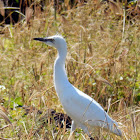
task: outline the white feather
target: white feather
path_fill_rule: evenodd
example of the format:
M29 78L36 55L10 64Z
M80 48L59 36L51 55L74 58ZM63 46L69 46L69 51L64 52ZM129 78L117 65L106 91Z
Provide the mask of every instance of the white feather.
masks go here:
M65 61L67 53L67 45L65 40L62 36L58 35L55 35L47 38L52 39L55 41L51 43L51 46L54 46L58 51L58 55L54 65L54 83L57 94L60 101L63 107L66 112L73 120L72 127L71 131L73 132L77 126L83 129L85 133L87 133L90 137L89 131L90 129L95 128L102 128L115 134L121 136L122 134L120 129L118 129L118 125L104 110L96 101L89 96L78 89L71 84L68 80L67 75L65 69ZM50 45L50 41L48 44L47 40L45 43L49 45Z

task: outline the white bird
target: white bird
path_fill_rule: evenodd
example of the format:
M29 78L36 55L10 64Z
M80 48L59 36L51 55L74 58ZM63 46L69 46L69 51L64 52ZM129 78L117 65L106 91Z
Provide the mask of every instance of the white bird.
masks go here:
M122 134L120 129L118 129L118 125L104 110L99 103L98 103L92 98L75 87L69 82L67 76L65 68L65 61L67 53L67 45L65 40L62 36L58 35L54 35L54 36L43 38L34 38L34 40L41 41L47 44L47 45L55 47L58 51L58 55L55 61L54 66L54 74L53 76L55 89L59 99L66 113L72 118L72 122L71 131L70 135L72 135L74 131L77 127L79 127L86 133L87 133L91 140L92 139L93 139L90 134L90 130L93 129L98 128L102 128L119 136L123 135Z

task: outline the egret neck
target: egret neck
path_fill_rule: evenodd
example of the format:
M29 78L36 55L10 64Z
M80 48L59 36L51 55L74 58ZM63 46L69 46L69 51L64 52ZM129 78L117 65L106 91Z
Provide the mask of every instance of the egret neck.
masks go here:
M65 48L64 46L62 47L57 48L58 52L58 55L55 61L54 66L54 83L56 91L59 97L62 96L64 89L68 87L70 84L68 80L65 68L65 63L67 52L67 45Z

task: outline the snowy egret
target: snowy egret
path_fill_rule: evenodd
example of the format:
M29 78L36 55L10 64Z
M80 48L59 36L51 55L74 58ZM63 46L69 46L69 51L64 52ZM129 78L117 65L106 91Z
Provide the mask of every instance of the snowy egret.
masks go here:
M93 139L90 134L90 130L98 128L102 128L119 136L123 135L122 134L121 131L118 127L118 123L114 121L95 100L72 85L68 80L65 68L65 61L67 53L67 45L65 40L62 36L58 35L54 35L54 36L43 38L34 38L34 40L40 41L45 43L50 46L52 46L56 48L58 52L58 55L55 61L54 66L54 84L56 92L61 103L63 107L66 112L72 119L72 123L70 136L71 136L76 128L79 127L86 133L87 133L91 140L92 139Z

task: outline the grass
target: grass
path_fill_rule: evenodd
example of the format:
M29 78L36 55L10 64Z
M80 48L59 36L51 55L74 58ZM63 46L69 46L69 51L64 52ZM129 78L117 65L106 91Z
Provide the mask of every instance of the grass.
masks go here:
M114 13L106 10L108 6L107 4L98 5L98 7L90 1L86 4L66 11L61 11L62 15L57 13L55 21L54 19L53 6L50 4L42 13L38 13L39 16L34 16L27 25L24 20L14 25L7 25L1 27L0 54L0 85L5 87L5 89L0 89L0 97L1 109L9 118L13 125L10 125L6 120L6 116L2 116L0 122L0 139L44 139L48 140L53 139L68 139L69 135L69 130L64 132L64 129L56 128L55 133L53 130L56 126L52 124L45 125L44 127L40 128L41 122L37 120L42 116L35 111L26 115L24 109L17 106L32 106L40 110L45 114L47 109L51 108L63 113L64 111L58 99L53 86L53 65L56 54L56 50L39 42L33 41L33 37L40 37L53 35L59 33L66 38L68 45L68 54L66 64L67 73L71 83L78 88L92 97L103 106L104 109L109 111L109 115L117 121L120 122L120 127L123 133L123 139L127 140L131 139L136 140L140 139L140 87L139 58L140 60L140 44L139 19L135 19L133 23L126 20L125 28L123 33L123 16L114 15ZM112 134L101 131L98 135L100 140L122 139ZM80 139L89 138L78 128L75 133L75 138ZM112 87L104 83L105 78ZM34 135L34 132L39 129L40 131Z

